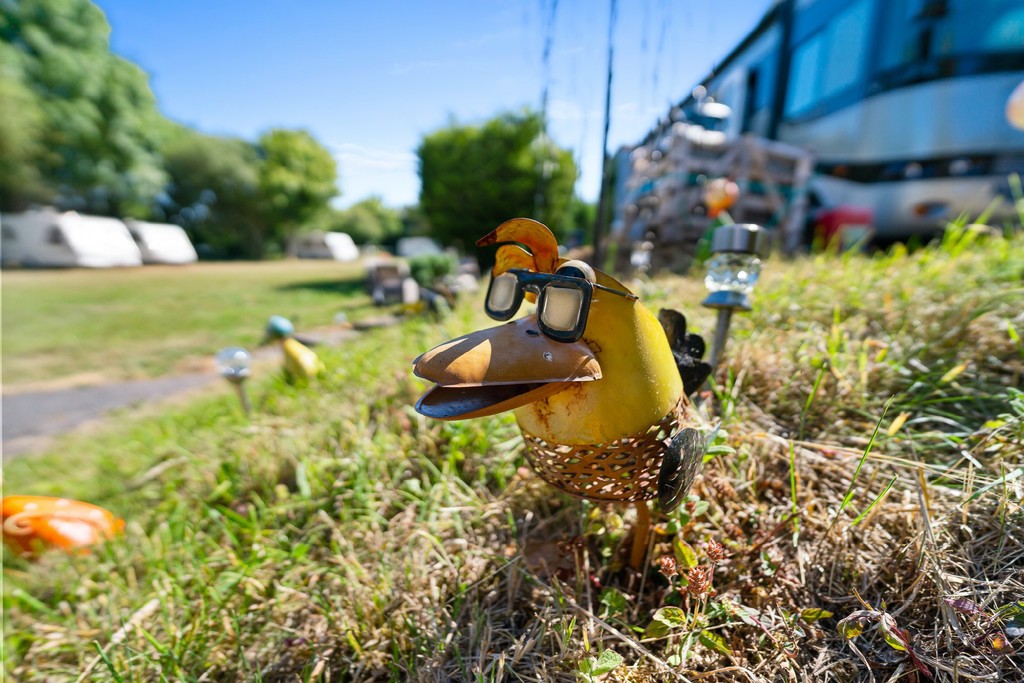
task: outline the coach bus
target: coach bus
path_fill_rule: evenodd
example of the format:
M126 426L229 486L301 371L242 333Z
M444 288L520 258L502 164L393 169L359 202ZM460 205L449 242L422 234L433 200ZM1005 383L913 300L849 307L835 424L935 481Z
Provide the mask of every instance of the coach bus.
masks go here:
M1019 0L779 0L697 89L733 111L723 125L728 136L750 133L808 148L816 155L816 169L809 193L812 206L857 206L871 209L879 238L902 238L933 233L964 212L972 218L1000 197L1005 198L995 215L996 222L1012 214L1011 174L1024 174L1024 131L1011 126L1005 112L1009 95L1024 78L1024 3ZM677 114L699 110L693 94L678 105Z

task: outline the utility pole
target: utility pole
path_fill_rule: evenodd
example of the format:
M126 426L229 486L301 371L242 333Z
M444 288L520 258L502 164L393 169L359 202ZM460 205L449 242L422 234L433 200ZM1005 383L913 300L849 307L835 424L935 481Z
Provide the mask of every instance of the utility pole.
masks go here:
M610 197L609 176L609 168L610 156L608 150L608 139L610 120L612 79L613 75L613 37L616 18L616 0L610 0L607 49L607 70L602 147L602 162L597 214L594 229L594 265L600 269L604 267L605 247L603 238L607 228Z

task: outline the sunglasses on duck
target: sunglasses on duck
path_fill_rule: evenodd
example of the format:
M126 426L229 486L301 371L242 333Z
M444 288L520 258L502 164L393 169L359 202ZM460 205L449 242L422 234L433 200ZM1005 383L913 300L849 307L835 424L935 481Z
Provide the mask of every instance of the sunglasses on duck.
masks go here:
M503 321L511 319L521 306L526 291L537 294L537 316L540 331L555 341L570 343L580 339L585 329L595 289L633 300L639 299L636 295L606 287L595 282L596 277L592 268L582 261L567 261L554 274L540 273L524 269L513 268L492 278L489 286L485 303L485 310L492 319Z

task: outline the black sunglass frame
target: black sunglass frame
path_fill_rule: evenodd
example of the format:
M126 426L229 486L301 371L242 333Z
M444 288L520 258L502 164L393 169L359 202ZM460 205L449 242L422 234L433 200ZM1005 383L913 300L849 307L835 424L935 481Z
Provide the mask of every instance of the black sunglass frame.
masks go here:
M485 300L485 311L493 320L506 321L515 316L522 304L526 291L531 291L537 294L538 326L545 335L558 342L569 343L578 341L585 331L594 288L633 300L639 299L636 295L607 287L582 278L563 275L543 273L517 268L512 268L497 276L492 276ZM544 322L542 314L548 286L578 290L581 294L580 310L575 326L570 330L559 330L551 328ZM516 279L516 285L511 305L505 310L496 310L491 308L491 294L495 281L506 273L514 275Z

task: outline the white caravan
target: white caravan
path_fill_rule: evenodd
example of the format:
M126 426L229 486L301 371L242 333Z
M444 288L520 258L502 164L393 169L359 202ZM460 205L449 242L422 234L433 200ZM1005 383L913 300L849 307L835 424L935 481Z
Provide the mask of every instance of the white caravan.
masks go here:
M99 268L133 266L142 265L142 255L123 222L115 218L81 215L75 212L61 212L49 208L17 214L3 214L0 218L0 230L2 237L0 256L4 264L43 267L76 267Z
M164 224L145 222L126 218L125 223L132 237L141 251L143 262L149 264L171 264L175 265L193 263L198 260L197 252L182 227L172 224Z
M359 250L349 234L340 232L313 231L296 236L292 243L292 251L297 258L308 259L332 259L338 261L355 261L359 256Z

